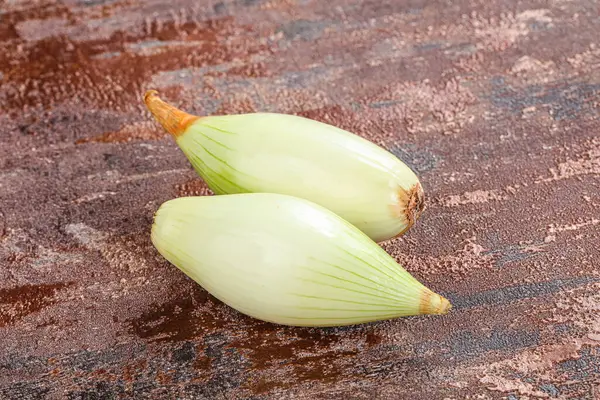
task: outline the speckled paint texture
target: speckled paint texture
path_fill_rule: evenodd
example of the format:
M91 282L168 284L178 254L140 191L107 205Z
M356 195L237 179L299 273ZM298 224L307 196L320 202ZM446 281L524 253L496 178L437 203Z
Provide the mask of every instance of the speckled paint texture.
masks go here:
M0 399L510 399L599 399L600 391L600 7L596 1L572 0L345 1L287 0L161 1L117 0L0 0ZM161 203L176 196L210 194L171 138L152 119L141 101L145 90L158 89L164 99L196 115L268 111L292 113L334 124L378 143L403 159L419 174L427 194L427 207L417 225L405 236L382 245L421 282L450 298L455 308L446 316L408 318L337 329L315 329L280 327L248 318L221 304L157 254L148 239L152 215Z

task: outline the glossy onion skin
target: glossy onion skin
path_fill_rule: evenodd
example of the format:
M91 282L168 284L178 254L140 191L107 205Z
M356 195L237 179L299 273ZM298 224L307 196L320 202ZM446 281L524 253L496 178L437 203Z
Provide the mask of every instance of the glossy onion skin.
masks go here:
M365 139L330 125L298 116L266 113L203 117L192 123L176 141L196 170L206 181L210 188L217 194L229 194L251 192L267 192L285 194L307 199L329 209L356 226L378 243L404 233L417 220L422 208L423 196L419 179L411 169L391 153Z
M221 301L247 315L278 324L298 326L339 326L420 314L444 314L450 307L448 301L425 287L401 267L382 249L360 230L330 211L310 201L285 195L260 193L217 196L185 197L166 201L156 212L151 235L153 244L164 257Z

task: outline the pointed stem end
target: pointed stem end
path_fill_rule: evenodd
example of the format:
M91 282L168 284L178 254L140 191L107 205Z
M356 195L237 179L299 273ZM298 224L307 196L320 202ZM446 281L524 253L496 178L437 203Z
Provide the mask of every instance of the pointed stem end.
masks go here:
M433 314L442 315L448 313L452 307L451 303L447 299L442 296L427 289L422 293L420 305L420 312L423 314Z
M163 101L159 96L157 90L147 90L144 96L144 101L147 107L157 121L162 125L164 129L176 138L185 133L187 127L197 120L199 119L199 117L189 114Z

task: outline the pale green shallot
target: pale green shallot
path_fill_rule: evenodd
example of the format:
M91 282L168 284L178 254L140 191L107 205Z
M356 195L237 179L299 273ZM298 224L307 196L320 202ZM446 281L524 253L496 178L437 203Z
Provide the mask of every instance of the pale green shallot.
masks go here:
M431 291L408 273L390 256L364 233L334 213L310 201L286 195L261 193L217 196L183 197L167 201L156 211L151 237L153 244L164 257L221 301L242 313L258 319L284 325L303 326L339 326L420 314L444 314L451 308L450 303L443 297Z
M160 99L156 91L150 90L145 95L145 103L154 116L173 137L197 172L216 194L254 193L261 192L285 194L307 199L331 210L359 228L377 242L403 234L416 222L424 207L424 193L419 179L409 167L390 152L359 136L331 125L298 116L274 113L256 113L199 117L180 110Z

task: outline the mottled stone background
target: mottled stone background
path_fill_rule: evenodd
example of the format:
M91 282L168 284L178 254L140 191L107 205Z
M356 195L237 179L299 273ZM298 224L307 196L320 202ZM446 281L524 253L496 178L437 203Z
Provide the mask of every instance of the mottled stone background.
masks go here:
M0 7L0 399L14 399L427 399L600 399L600 110L600 3L589 0L439 0L223 0L1 0ZM385 243L385 248L422 282L449 297L456 306L448 316L408 318L340 329L299 329L275 326L242 316L216 300L159 256L148 239L152 213L163 201L178 196L209 193L175 144L153 121L141 103L144 90L157 88L165 99L198 114L274 111L303 115L349 129L391 150L418 171L428 196L428 207L417 225L406 237Z

